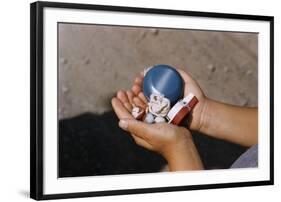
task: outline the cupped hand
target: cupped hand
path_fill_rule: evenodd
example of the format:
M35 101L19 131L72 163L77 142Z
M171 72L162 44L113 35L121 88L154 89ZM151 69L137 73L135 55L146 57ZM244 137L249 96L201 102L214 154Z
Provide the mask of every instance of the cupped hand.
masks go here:
M195 146L192 139L191 134L186 128L177 126L172 124L164 123L159 123L151 124L145 123L141 121L135 120L131 114L131 111L134 105L144 107L146 106L145 100L143 100L139 97L134 95L133 91L118 91L117 96L112 99L112 105L114 110L116 114L120 120L119 125L123 130L127 131L132 134L132 136L137 144L150 150L160 153L167 161L169 165L170 170L178 170L201 169L203 167Z
M146 105L142 100L137 97L134 97L132 91L128 91L126 92L122 91L118 91L117 96L112 99L112 105L115 112L119 119L120 119L119 126L123 129L131 133L136 143L150 150L156 151L160 153L164 156L176 145L190 137L190 132L183 127L179 127L168 123L163 123L149 124L141 121L135 120L131 114L131 111L134 105L145 107Z
M184 96L187 96L189 93L193 93L197 98L199 102L197 104L192 111L192 112L189 117L188 121L188 125L191 130L195 130L200 131L200 129L204 123L204 112L207 105L207 99L200 87L198 83L187 73L183 70L181 69L177 69L177 70L181 76L184 82ZM144 102L148 102L147 101L143 93L142 87L143 85L144 74L142 71L136 78L132 87L132 91L134 95L140 97L138 98Z

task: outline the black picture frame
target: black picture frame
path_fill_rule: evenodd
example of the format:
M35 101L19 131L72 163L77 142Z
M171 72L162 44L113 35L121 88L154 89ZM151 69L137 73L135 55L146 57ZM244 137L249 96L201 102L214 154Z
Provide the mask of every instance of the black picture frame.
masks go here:
M252 186L265 185L274 185L274 108L274 17L270 16L247 15L223 13L202 12L175 10L128 7L95 5L68 3L46 2L35 2L30 5L30 90L30 162L30 197L37 200L83 197L129 194L178 191L219 188ZM80 9L123 12L138 13L160 14L169 15L186 16L209 17L213 18L236 19L244 20L265 21L270 22L270 110L270 180L249 182L230 183L199 185L167 187L160 187L137 189L122 190L102 191L71 193L62 193L47 195L43 193L43 130L43 107L44 103L43 90L44 90L43 85L43 27L44 20L43 9L47 7L66 9Z

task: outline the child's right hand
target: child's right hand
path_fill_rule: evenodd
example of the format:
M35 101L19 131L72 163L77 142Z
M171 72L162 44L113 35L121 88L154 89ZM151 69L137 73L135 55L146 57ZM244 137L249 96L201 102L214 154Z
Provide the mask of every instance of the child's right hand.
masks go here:
M203 126L205 117L204 116L204 112L207 105L207 99L197 82L188 74L183 70L181 69L177 69L185 83L184 90L184 96L186 96L190 93L192 93L196 96L199 101L197 105L193 109L188 121L189 127L191 130L195 130L200 131L200 128L204 127ZM142 71L136 78L132 87L132 92L142 100L146 102L142 89L144 75Z

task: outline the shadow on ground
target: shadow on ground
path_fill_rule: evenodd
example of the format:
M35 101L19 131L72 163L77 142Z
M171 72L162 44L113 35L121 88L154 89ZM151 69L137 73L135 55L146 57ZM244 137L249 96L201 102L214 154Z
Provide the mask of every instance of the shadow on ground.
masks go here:
M118 120L113 111L99 115L88 113L82 114L73 118L65 119L59 121L59 177L89 176L100 175L128 174L139 173L150 173L157 172L162 169L166 162L161 156L156 153L147 150L135 144L132 138L118 127ZM234 161L247 149L230 143L205 136L197 133L193 133L194 140L206 169L216 169L229 168Z

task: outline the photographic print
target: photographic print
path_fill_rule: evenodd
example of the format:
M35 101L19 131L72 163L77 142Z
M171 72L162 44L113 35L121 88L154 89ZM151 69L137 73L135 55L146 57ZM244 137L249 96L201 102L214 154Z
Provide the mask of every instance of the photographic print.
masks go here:
M273 43L273 17L261 16L211 13L76 4L37 2L31 5L31 84L33 90L31 96L31 197L35 199L45 199L170 191L272 184L273 180Z
M258 101L257 96L258 72L257 65L258 43L256 33L245 33L184 30L156 28L142 28L115 26L107 26L84 24L58 23L59 38L59 77L59 158L59 177L65 177L153 172L164 170L167 164L166 159L154 152L142 147L135 143L133 137L118 127L118 120L111 104L111 99L115 97L126 105L142 106L146 110L145 104L149 99L145 98L144 103L138 103L138 94L143 92L142 86L135 93L136 81L145 67L156 66L155 64L171 64L170 66L180 68L184 71L183 76L191 74L197 84L185 84L185 88L201 88L200 92L205 94L206 99L226 103L216 109L221 111L221 107L235 107L226 104L236 105L237 109L233 108L230 116L234 116L235 110L241 110L241 114L237 114L238 118L249 115L252 122L253 128L245 129L246 133L238 131L233 134L238 140L227 137L231 131L222 131L222 137L219 131L212 133L207 130L203 136L195 124L190 127L182 122L182 127L196 130L192 136L203 165L200 169L215 169L230 168L236 159L245 152L247 148L253 146L253 158L238 167L258 167L257 136L257 115ZM220 114L215 111L211 120L219 119ZM231 118L229 128L233 131L232 127L237 128ZM249 142L243 142L243 137L249 135ZM196 114L192 115L195 119L201 119L201 111L198 118ZM129 106L127 113L131 114L133 107ZM172 82L167 84L174 88L176 84ZM163 136L168 136L167 131L163 131ZM227 111L223 112L222 117L227 116ZM252 130L255 135L247 134ZM196 89L192 93L200 93ZM221 120L219 124L227 124ZM129 96L133 97L130 104ZM149 117L151 111L145 115ZM193 120L186 120L193 124Z

